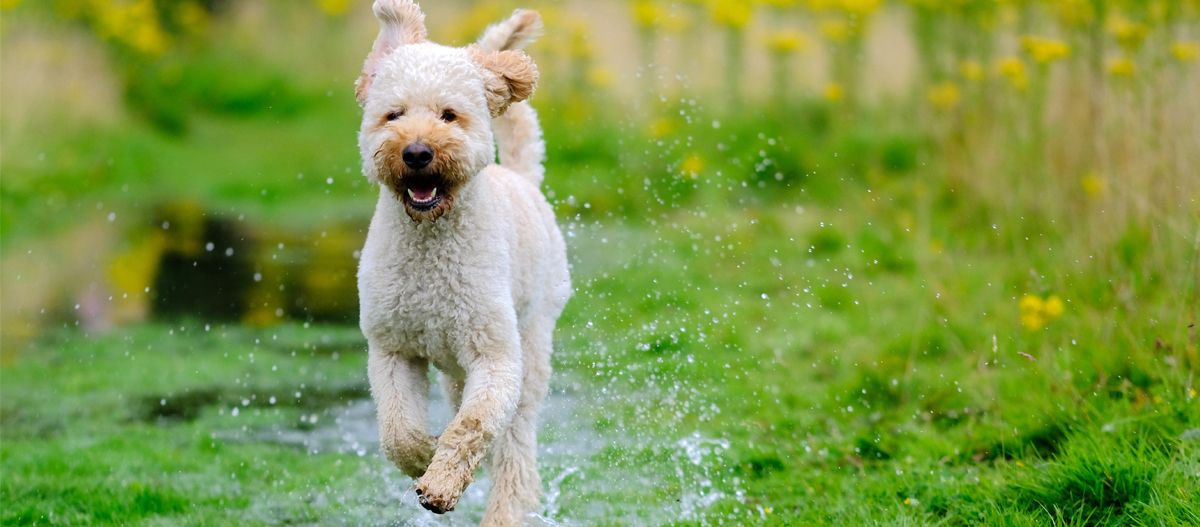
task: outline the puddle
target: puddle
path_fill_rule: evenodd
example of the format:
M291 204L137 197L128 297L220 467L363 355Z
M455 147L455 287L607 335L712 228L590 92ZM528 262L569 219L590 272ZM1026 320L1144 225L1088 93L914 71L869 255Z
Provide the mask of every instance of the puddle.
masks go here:
M647 433L627 430L607 438L596 431L595 400L589 403L575 387L555 387L548 396L539 423L539 465L543 478L543 509L525 518L526 527L585 526L604 520L610 523L636 525L662 525L685 519L705 521L705 510L720 499L741 498L742 493L723 481L721 454L730 447L727 441L707 439L695 434L679 438L651 439ZM374 403L369 399L359 399L306 417L311 429L280 428L246 432L234 431L217 432L215 436L235 440L275 443L303 449L312 454L335 453L376 457L356 479L314 490L305 500L321 516L315 525L375 525L393 527L454 526L476 526L485 510L490 482L486 471L469 487L453 513L438 517L421 509L411 488L412 480L395 469L380 453ZM453 416L435 381L430 394L430 433L440 433ZM611 456L615 445L629 461L650 450L667 454L651 464L616 461ZM633 503L628 496L661 496L662 504ZM674 495L664 494L664 489L678 489Z

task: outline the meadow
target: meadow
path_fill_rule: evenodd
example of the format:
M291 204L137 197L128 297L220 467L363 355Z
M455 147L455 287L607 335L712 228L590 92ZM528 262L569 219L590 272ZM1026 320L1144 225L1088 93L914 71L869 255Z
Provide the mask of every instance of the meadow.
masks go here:
M614 2L531 2L547 19L547 35L530 49L544 80L534 99L549 141L546 190L568 241L576 292L556 331L555 375L540 434L545 507L529 525L1200 525L1200 360L1196 325L1200 291L1200 6L1191 1L998 1ZM439 518L420 510L407 480L379 454L365 372L365 342L354 323L353 260L378 191L361 178L355 139L359 116L350 88L375 31L366 2L65 1L3 3L0 138L0 246L4 299L0 321L0 524L15 525L469 525L483 514L486 472L454 513ZM507 2L426 3L434 40L462 44L516 6ZM226 291L180 288L189 265L216 273ZM230 243L209 246L213 225L230 226ZM434 396L434 425L448 421L447 404Z

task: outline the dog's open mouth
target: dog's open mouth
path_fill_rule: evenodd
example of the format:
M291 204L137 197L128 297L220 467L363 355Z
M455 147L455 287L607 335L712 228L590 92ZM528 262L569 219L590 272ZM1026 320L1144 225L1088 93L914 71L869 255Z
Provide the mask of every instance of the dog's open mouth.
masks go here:
M438 206L444 197L444 192L439 184L439 178L433 177L425 177L415 178L405 178L405 183L406 189L405 198L412 209L419 211L426 211L431 210Z

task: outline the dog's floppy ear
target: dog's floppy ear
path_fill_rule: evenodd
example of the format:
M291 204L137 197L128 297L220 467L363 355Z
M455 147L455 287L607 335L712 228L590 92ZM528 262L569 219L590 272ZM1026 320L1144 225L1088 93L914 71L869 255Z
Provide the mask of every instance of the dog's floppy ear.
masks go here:
M379 60L401 45L421 43L427 41L427 32L424 22L424 15L416 4L410 0L376 0L373 6L374 13L381 24L381 30L365 62L362 76L357 80L355 94L360 106L364 104L371 84L374 79Z
M468 48L472 61L490 74L485 82L486 96L489 109L493 118L502 115L509 105L528 99L535 90L538 79L538 73L535 65L527 55L520 51L489 51L473 44Z

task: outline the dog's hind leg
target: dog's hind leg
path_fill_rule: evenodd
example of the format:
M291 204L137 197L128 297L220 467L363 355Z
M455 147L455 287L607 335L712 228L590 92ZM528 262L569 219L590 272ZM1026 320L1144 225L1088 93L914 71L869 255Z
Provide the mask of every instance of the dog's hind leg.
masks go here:
M551 342L554 320L539 319L530 323L521 333L524 356L523 365L523 382L521 398L509 428L501 435L497 437L492 449L492 461L490 473L492 480L488 506L481 526L520 526L524 514L535 511L540 507L541 482L536 463L537 443L537 418L548 391L551 372Z
M429 434L427 422L429 381L427 376L428 364L424 359L407 359L390 352L380 350L375 345L371 345L369 351L368 375L372 394L377 406L381 449L389 460L407 475L415 479L423 475L431 460L436 447L436 440Z

